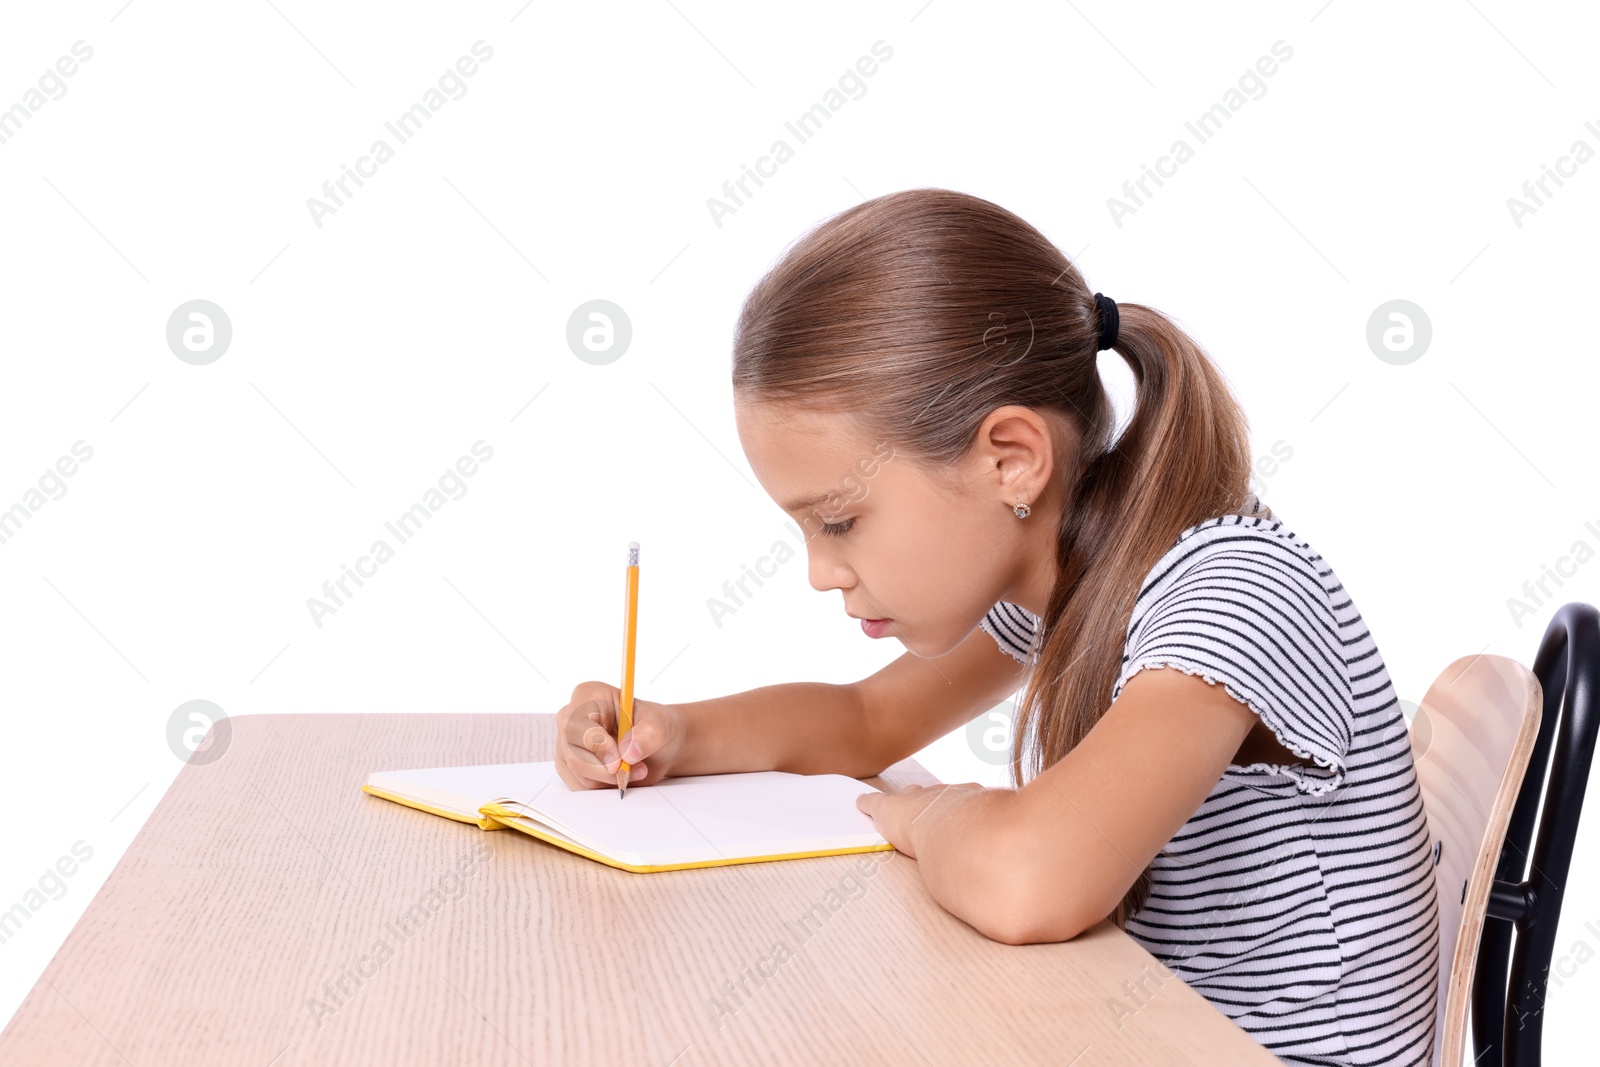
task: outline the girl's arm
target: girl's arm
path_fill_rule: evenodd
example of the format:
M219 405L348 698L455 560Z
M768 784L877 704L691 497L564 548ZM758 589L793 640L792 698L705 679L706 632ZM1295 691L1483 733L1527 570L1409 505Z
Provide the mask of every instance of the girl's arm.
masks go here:
M892 843L918 860L925 883L942 906L994 940L1014 945L1068 940L1110 915L1141 871L1200 807L1259 718L1220 686L1172 668L1144 668L1127 681L1112 706L1078 746L1020 790L978 788L974 785L918 788L892 796L866 794L858 802Z
M672 705L684 721L685 741L669 773L676 776L776 769L801 774L834 773L867 778L904 759L1015 692L1023 680L1023 666L1000 650L990 635L978 628L946 656L927 660L908 652L869 677L850 684L786 683L696 702Z

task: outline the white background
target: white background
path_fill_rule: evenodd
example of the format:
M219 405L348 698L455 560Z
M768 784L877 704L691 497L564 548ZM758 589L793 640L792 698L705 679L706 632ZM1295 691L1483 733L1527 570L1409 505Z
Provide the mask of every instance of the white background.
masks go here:
M1074 257L1094 289L1166 310L1213 354L1247 408L1256 455L1293 451L1262 484L1265 500L1337 570L1375 634L1399 693L1413 703L1455 658L1487 651L1531 662L1550 612L1567 601L1600 602L1600 561L1587 560L1519 623L1507 603L1581 541L1600 550L1595 438L1594 260L1600 160L1587 162L1518 226L1506 202L1581 139L1600 150L1594 14L1582 7L1475 2L1190 5L808 4L784 11L690 0L605 5L320 5L115 0L81 5L10 5L0 19L0 109L17 103L81 39L94 54L0 149L4 384L0 391L0 509L16 504L81 439L94 453L0 550L5 730L0 909L17 902L77 840L94 855L0 952L0 1014L14 1012L179 770L166 725L181 702L210 699L229 713L555 712L578 680L617 678L620 561L628 540L644 545L639 695L670 703L783 681L860 679L904 650L863 636L837 596L810 589L801 553L718 627L705 603L788 531L745 464L731 418L730 331L747 289L806 228L865 198L925 185L971 192L1018 212ZM1566 897L1546 1027L1550 1063L1572 1060L1599 984L1599 824L1589 815ZM480 439L494 450L466 487L320 628L305 603L358 556ZM565 343L568 316L592 298L616 302L632 322L632 346L606 367L580 362ZM232 321L231 347L206 367L180 362L165 343L168 316L191 299L215 301ZM1369 314L1396 297L1418 303L1432 322L1430 349L1404 367L1378 360L1365 342ZM384 130L481 39L494 53L408 144ZM813 139L799 145L783 125L811 107L881 39L894 52ZM1280 40L1293 54L1206 144L1184 131ZM1106 202L1182 136L1196 155L1119 226ZM396 153L319 228L306 204L382 136ZM781 137L796 154L719 225L706 204ZM956 731L919 755L945 781L1004 781ZM1128 374L1114 355L1101 366L1124 399Z

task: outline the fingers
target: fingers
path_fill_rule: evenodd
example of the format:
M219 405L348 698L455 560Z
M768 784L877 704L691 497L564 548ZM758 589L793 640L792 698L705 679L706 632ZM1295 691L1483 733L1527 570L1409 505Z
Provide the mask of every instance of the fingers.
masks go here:
M613 736L614 727L608 715L600 711L595 711L588 714L579 724L582 730L578 742L580 747L597 758L599 762L606 764L613 770L619 757L617 742Z
M574 780L567 782L570 788L594 788L615 785L621 757L616 740L613 735L615 727L615 705L608 699L603 698L585 702L573 708L568 718L561 763ZM643 764L631 760L629 782L641 780L649 771Z
M581 790L607 788L615 788L617 784L615 771L607 772L597 765L587 765L575 758L557 762L558 774L571 790ZM646 764L637 764L630 768L629 782L637 784L649 773Z
M636 723L620 740L619 750L622 757L631 763L647 758L659 748L665 738L665 732L659 723L652 721Z
M604 700L620 696L620 690L610 684L596 681L586 681L577 685L572 692L571 703L576 704L587 702L593 700Z
M623 761L630 765L629 782L650 782L650 766L644 762L654 755L662 758L669 738L669 724L653 718L639 719L648 702L636 701L633 728L620 740L615 736L619 717L620 690L606 683L586 682L574 688L571 702L561 710L558 720L558 775L572 789L615 787L617 773Z

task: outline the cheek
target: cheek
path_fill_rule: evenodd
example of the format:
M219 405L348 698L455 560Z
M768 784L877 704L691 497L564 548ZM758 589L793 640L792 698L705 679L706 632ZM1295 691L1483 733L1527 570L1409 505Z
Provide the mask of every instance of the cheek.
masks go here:
M930 547L926 535L920 536L914 531L883 531L884 537L874 537L870 544L864 537L852 555L852 562L862 582L881 593L884 598L892 601L899 611L909 617L929 599L928 587L937 585L931 578L939 573L939 560L930 558Z

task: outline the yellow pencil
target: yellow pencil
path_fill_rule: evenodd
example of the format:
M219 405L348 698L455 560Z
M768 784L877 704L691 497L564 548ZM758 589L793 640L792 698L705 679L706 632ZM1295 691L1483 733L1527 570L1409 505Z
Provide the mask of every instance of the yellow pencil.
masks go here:
M623 672L618 723L619 757L622 738L631 730L638 614L639 561L639 542L631 542L628 547L628 564L626 570L626 595ZM620 799L625 797L625 790L631 769L627 760L621 760L617 772Z

